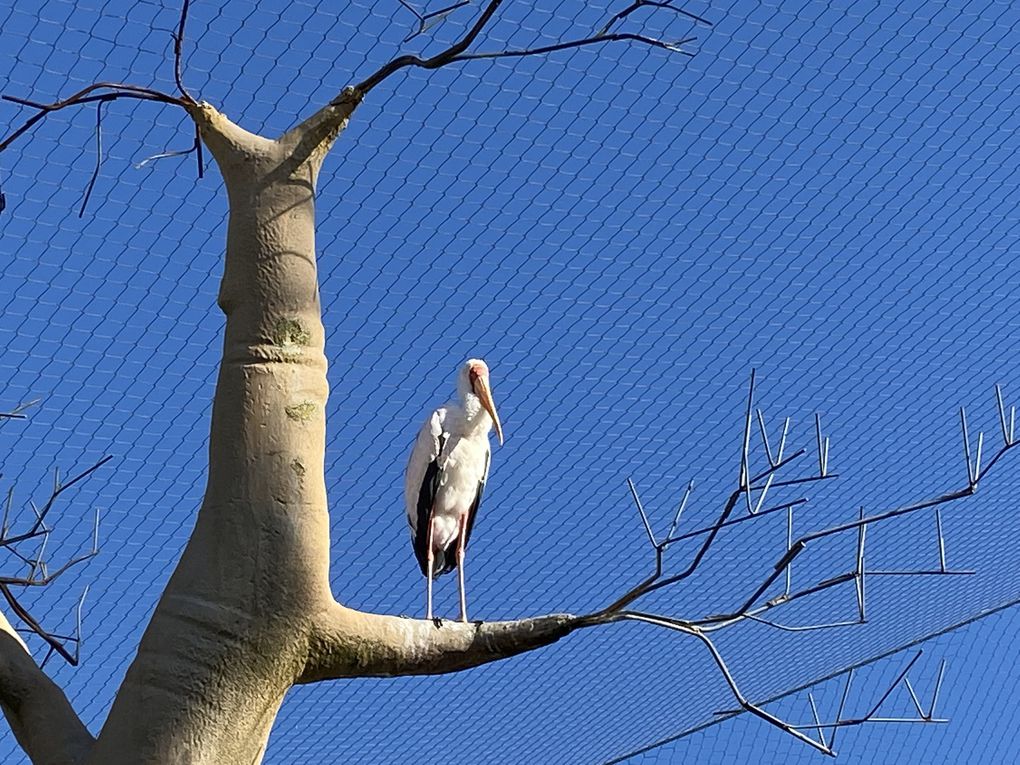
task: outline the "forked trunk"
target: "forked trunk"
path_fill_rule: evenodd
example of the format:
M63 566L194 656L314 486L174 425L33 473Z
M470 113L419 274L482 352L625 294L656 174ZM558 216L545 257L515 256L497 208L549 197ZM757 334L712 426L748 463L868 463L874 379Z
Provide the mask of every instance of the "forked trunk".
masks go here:
M333 602L328 583L329 528L324 480L326 369L314 246L314 191L321 151L295 157L295 146L248 134L205 105L195 109L196 119L225 179L230 205L225 269L218 301L226 319L224 348L212 414L208 484L193 534L147 628L89 762L104 765L149 763L251 764L260 760L271 725L286 692L305 669L310 620Z

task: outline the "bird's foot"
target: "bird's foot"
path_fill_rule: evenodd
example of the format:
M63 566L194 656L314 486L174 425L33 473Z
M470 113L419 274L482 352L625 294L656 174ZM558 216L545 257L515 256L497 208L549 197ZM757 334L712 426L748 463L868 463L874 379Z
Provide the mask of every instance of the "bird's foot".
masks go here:
M441 628L443 624L443 618L439 617L432 617L432 622L436 628Z

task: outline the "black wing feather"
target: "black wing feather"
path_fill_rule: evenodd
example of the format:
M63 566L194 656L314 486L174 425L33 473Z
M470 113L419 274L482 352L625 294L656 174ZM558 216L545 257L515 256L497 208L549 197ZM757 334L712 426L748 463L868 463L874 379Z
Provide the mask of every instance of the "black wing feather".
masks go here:
M417 501L417 521L413 546L422 574L427 576L428 535L435 498L439 488L442 470L440 466L444 448L447 440L445 434L439 434L438 439L439 448L434 460L427 466Z
M486 457L486 463L482 478L479 482L476 496L469 510L466 522L464 546L466 547L469 541L476 516L484 491L490 464L491 454L487 452Z

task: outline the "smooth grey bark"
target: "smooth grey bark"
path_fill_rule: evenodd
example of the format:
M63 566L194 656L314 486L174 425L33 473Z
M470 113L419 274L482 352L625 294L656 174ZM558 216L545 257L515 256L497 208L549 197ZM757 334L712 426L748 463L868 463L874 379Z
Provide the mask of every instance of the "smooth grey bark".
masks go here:
M437 626L433 621L398 618L356 611L334 604L315 620L305 670L297 681L301 683L348 677L388 677L406 675L444 674L474 667L498 658L505 658L547 645L586 625L586 619L566 614L557 614L513 621L465 623L449 621Z

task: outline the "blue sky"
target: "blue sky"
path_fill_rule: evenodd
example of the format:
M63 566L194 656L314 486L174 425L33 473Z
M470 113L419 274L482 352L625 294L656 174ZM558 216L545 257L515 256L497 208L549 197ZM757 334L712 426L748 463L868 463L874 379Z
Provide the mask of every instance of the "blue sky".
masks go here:
M759 401L773 423L792 415L794 444L810 446L812 413L821 411L839 480L816 490L796 523L803 532L964 483L955 408L967 403L973 424L995 436L994 382L1020 404L1017 313L1018 77L1013 61L1020 9L989 2L690 3L716 25L700 31L695 58L626 45L398 76L372 93L334 150L320 181L318 241L331 390L327 479L332 509L334 592L350 606L418 615L424 596L402 517L402 474L412 437L426 411L450 395L458 363L475 354L487 359L506 432L470 549L468 576L473 616L495 618L598 607L645 573L641 532L624 481L632 476L660 529L689 479L698 484L685 524L707 523L736 480L744 390L751 367L760 370ZM86 466L107 453L116 458L65 505L55 558L87 543L93 506L103 510L103 555L34 602L58 624L70 625L77 596L88 583L83 666L52 668L89 726L96 731L190 528L203 488L207 422L222 322L215 306L227 204L215 169L196 180L193 158L138 162L191 141L186 121L173 110L119 102L106 108L102 171L85 217L76 214L95 163L95 113L62 111L0 158L0 182L7 199L0 238L0 410L41 397L30 422L4 424L3 491L14 482L19 503L44 496L49 470ZM341 683L295 691L285 704L266 762L406 762L437 750L453 762L597 762L700 723L732 702L698 646L631 625L577 637L538 654L451 678ZM250 129L274 135L397 53L413 19L395 3L193 2L185 77L190 89ZM949 562L980 573L952 580L875 583L868 626L796 638L748 627L719 641L749 695L764 698L1015 599L1019 595L1015 457L974 498L946 513ZM172 89L169 30L176 26L177 3L49 0L33 5L1 0L0 93L50 100L102 78ZM918 684L948 655L947 729L873 728L844 738L845 763L1010 762L1018 757L1009 706L1017 617L1010 611L939 640L923 661ZM651 605L690 617L733 603L783 547L783 520L773 517L728 533L695 579ZM718 726L636 761L775 762L808 762L820 757L754 720ZM483 47L538 44L589 31L606 15L606 3L509 3ZM888 568L930 565L936 553L929 516L874 529L869 556ZM853 551L843 540L815 548L795 574L805 583L844 571ZM690 31L674 17L653 12L629 22L670 38ZM790 618L844 615L854 604L847 592ZM438 608L454 613L455 588L443 579ZM456 19L437 29L439 43L461 30ZM876 667L875 690L900 659ZM0 756L13 761L14 741L2 734ZM13 125L20 111L2 103L3 122Z

